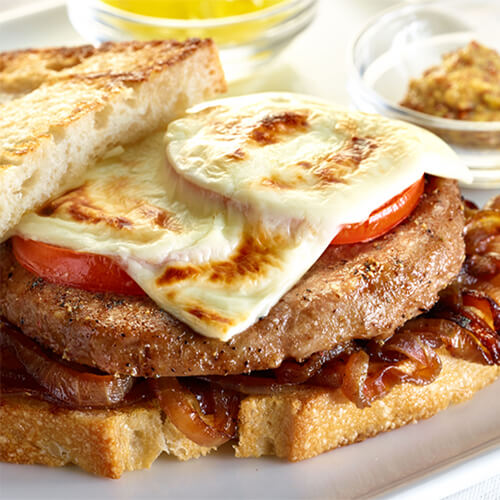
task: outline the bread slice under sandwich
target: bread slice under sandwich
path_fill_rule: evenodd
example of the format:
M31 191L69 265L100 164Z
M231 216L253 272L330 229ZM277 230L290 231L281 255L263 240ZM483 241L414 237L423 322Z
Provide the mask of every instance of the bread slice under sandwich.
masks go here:
M385 397L374 402L371 407L360 409L347 400L340 389L304 388L282 395L248 396L242 400L239 412L239 437L235 445L236 457L256 457L264 455L274 455L294 461L301 460L340 446L347 445L431 416L449 406L470 399L474 393L495 380L500 374L500 367L475 364L451 356L444 348L438 352L444 367L437 380L426 386L407 384L397 386ZM200 446L183 436L164 416L154 401L115 410L85 410L54 409L54 405L23 396L5 396L0 409L0 460L5 462L40 464L59 466L73 463L92 473L117 479L123 472L149 467L162 451L184 460L205 455L212 449Z
M62 184L77 179L90 162L117 144L136 140L179 116L186 108L225 90L225 81L215 46L211 40L189 40L183 43L167 41L107 43L98 48L90 46L19 51L0 54L0 193L0 241L5 238L6 232L16 224L24 213L57 194Z

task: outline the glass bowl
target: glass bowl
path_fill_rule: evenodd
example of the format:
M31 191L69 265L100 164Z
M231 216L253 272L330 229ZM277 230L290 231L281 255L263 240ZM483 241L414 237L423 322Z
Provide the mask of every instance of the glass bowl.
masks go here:
M362 111L379 113L394 118L405 120L433 131L449 143L470 167L474 174L474 186L487 188L500 187L500 121L480 122L441 118L409 109L399 105L406 93L411 78L420 77L425 70L440 63L443 54L465 46L472 39L500 52L500 0L438 0L400 5L385 11L367 24L353 42L350 54L350 73L348 87L354 105Z
M226 17L203 19L173 19L140 15L110 6L98 0L68 0L68 15L73 26L84 38L95 44L111 40L115 41L161 39L212 38L218 46L222 63L228 80L232 81L247 76L273 59L293 38L310 24L314 16L317 0L285 0L271 7L250 13Z

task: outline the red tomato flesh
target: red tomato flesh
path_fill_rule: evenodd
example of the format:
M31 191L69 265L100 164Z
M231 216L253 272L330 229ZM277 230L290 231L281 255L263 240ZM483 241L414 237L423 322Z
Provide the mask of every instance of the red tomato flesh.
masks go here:
M345 225L332 241L331 245L337 245L367 242L377 238L388 232L397 225L409 216L415 208L424 190L425 181L423 177L402 192L374 211L366 221L359 223Z
M15 236L12 240L13 253L19 263L30 272L52 283L61 284L83 289L94 292L110 292L129 295L145 295L144 292L114 260L106 256L79 252L48 244Z

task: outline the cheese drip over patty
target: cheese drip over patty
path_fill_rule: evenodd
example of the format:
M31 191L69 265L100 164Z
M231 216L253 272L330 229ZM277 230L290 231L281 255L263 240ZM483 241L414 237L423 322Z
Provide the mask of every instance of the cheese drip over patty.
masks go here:
M268 93L213 101L188 111L185 117L171 123L166 134L158 132L139 143L117 148L88 169L80 183L67 189L63 195L24 217L15 231L21 236L80 251L110 256L119 261L129 274L158 305L203 335L225 340L243 331L266 314L317 260L343 225L365 220L371 212L418 180L424 173L470 181L470 174L450 148L433 134L413 126L376 116L340 110L326 102L304 96L281 93Z

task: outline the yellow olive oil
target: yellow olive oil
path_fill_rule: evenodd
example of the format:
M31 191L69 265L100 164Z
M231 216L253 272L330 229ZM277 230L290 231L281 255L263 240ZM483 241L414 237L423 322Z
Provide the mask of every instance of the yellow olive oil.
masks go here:
M181 40L192 37L203 38L212 38L220 48L248 43L258 38L268 29L274 26L284 18L283 14L279 12L272 13L272 8L290 2L290 0L101 0L102 3L132 14L137 14L154 18L160 22L155 24L154 20L139 22L130 21L122 18L111 19L107 22L136 39L142 40L171 38ZM247 19L235 19L236 23L225 23L225 18L250 14L258 14L262 12L263 16L251 16ZM214 21L206 23L196 23L207 19ZM266 8L270 10L269 15L264 16Z
M253 13L269 8L284 2L284 0L102 0L102 2L109 5L131 13L154 17L189 20L200 19L222 18L232 16Z

